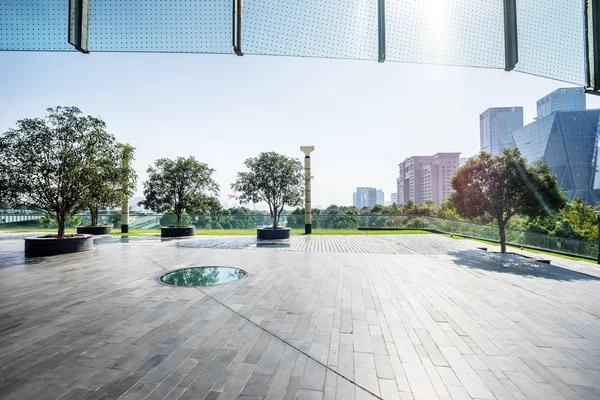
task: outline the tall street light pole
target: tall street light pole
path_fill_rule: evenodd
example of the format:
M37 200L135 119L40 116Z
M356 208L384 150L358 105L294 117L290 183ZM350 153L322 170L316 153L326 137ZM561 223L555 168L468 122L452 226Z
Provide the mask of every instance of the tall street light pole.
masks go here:
M121 218L121 233L129 233L129 197L122 203ZM131 166L130 165L130 159L129 154L136 149L129 145L125 145L122 150L123 152L122 162L122 166L124 170L128 170Z
M312 234L312 219L311 196L311 162L310 153L314 150L314 146L301 146L300 149L305 155L304 163L305 167L305 234Z

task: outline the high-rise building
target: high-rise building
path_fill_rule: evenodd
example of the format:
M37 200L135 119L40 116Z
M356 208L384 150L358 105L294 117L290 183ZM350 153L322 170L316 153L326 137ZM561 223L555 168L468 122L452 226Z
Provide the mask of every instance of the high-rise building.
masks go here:
M392 193L390 197L390 203L392 204L396 203L397 205L397 193Z
M368 207L370 208L378 204L377 199L377 189L370 187L357 187L356 191L353 196L353 204L355 207L360 209L364 207Z
M579 197L590 205L600 201L600 173L598 169L598 148L600 109L580 111L557 111L538 119L522 128L516 130L513 134L517 147L525 158L532 164L540 160L550 166L551 173L557 176L559 188L566 190L566 195L569 200Z
M408 158L403 162L399 164L399 176L397 179L397 204L401 205L411 201L416 204L421 204L428 200L432 200L438 205L445 201L453 191L450 184L451 179L459 165L459 157L460 153L438 153L432 156L416 156Z
M580 87L575 87L573 88L560 88L549 94L537 101L537 118L541 118L549 115L557 111L581 111L586 109L586 100L584 88Z
M385 196L383 190L380 189L376 191L376 204L384 205L385 201Z
M501 107L497 108L489 108L480 115L480 150L496 155L501 155L504 148L511 148L515 147L514 141L512 135L513 131L523 126L523 107Z

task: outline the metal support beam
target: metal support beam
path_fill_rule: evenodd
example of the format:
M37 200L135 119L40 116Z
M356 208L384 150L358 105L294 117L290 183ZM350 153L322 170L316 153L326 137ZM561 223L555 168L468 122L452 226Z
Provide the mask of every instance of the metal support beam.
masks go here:
M89 53L88 46L88 28L89 6L89 0L69 0L69 29L68 42L81 52L87 54Z
M232 43L233 45L234 53L239 56L243 56L242 47L242 33L243 11L243 0L233 0L233 22L232 20L233 28L232 30L233 34Z
M600 85L600 0L589 0L585 6L586 50L586 92L592 94L599 95Z
M378 0L378 62L383 63L386 58L386 49L385 26L385 0Z
M517 24L517 19L516 0L504 0L504 27L505 49L505 71L512 71L518 62L518 47Z

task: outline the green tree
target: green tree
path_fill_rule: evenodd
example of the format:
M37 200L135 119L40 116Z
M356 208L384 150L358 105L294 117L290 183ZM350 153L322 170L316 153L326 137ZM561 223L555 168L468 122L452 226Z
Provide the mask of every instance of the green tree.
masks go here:
M384 208L384 206L380 204L377 204L371 208L370 213L373 214L381 214Z
M569 202L565 208L561 211L561 215L569 224L580 237L586 240L595 242L597 239L597 221L594 213L592 207L583 202L582 198L576 198Z
M171 212L176 215L176 226L182 226L182 216L184 212L190 214L200 209L207 210L219 204L217 197L220 188L211 175L216 171L205 164L198 161L193 157L184 158L180 157L173 160L165 158L157 159L154 165L147 169L148 179L144 184L144 200L137 204L158 213Z
M264 201L268 204L273 228L277 229L284 206L297 206L302 205L305 175L303 165L298 159L290 158L274 152L265 152L256 157L247 159L244 163L248 170L247 172L238 172L236 181L230 185L235 193L234 197L242 203L256 203Z
M109 143L114 143L114 137L107 132L105 122L95 117L83 115L77 107L58 107L47 109L48 115L44 118L29 118L17 121L15 129L11 129L0 137L0 165L5 167L4 179L9 187L4 189L14 203L44 212L57 220L58 237L63 238L66 221L78 212L86 208L86 200L94 186L102 184L95 169L107 159L103 151Z
M449 199L459 215L468 218L473 218L488 214L494 218L498 226L502 253L506 253L506 242L505 227L512 217L518 214L531 217L549 215L563 207L566 201L562 192L558 189L555 177L551 174L548 166L540 162L533 166L528 165L526 161L521 155L518 149L505 149L502 156L494 156L485 152L480 153L478 157L473 157L463 166L458 169L451 181L452 186L455 191Z
M135 171L130 166L133 159L134 148L127 144L120 144L114 140L99 144L102 147L97 149L106 156L99 161L95 168L92 172L94 181L99 182L90 188L86 200L87 208L89 209L91 218L91 226L97 226L99 211L103 209L118 207L128 200L134 191L137 178Z
M169 210L164 213L164 215L160 218L159 223L162 226L169 226L173 225L174 222L176 222L176 215L170 210ZM181 225L179 226L188 226L192 224L192 217L185 212L183 212L181 216Z

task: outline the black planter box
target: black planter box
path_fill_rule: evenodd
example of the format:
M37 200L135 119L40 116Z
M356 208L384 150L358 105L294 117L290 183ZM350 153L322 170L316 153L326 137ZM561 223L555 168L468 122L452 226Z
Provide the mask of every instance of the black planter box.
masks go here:
M49 256L79 252L90 250L93 248L93 239L91 235L79 235L77 236L72 236L59 239L55 237L47 237L25 238L25 257L36 257Z
M78 226L77 229L77 234L81 234L100 235L109 234L111 233L112 227L110 226L98 225L100 226Z
M290 238L290 228L279 228L275 229L271 228L258 228L257 231L257 239L286 239Z
M186 226L184 227L161 227L161 237L187 237L195 235L195 226Z

